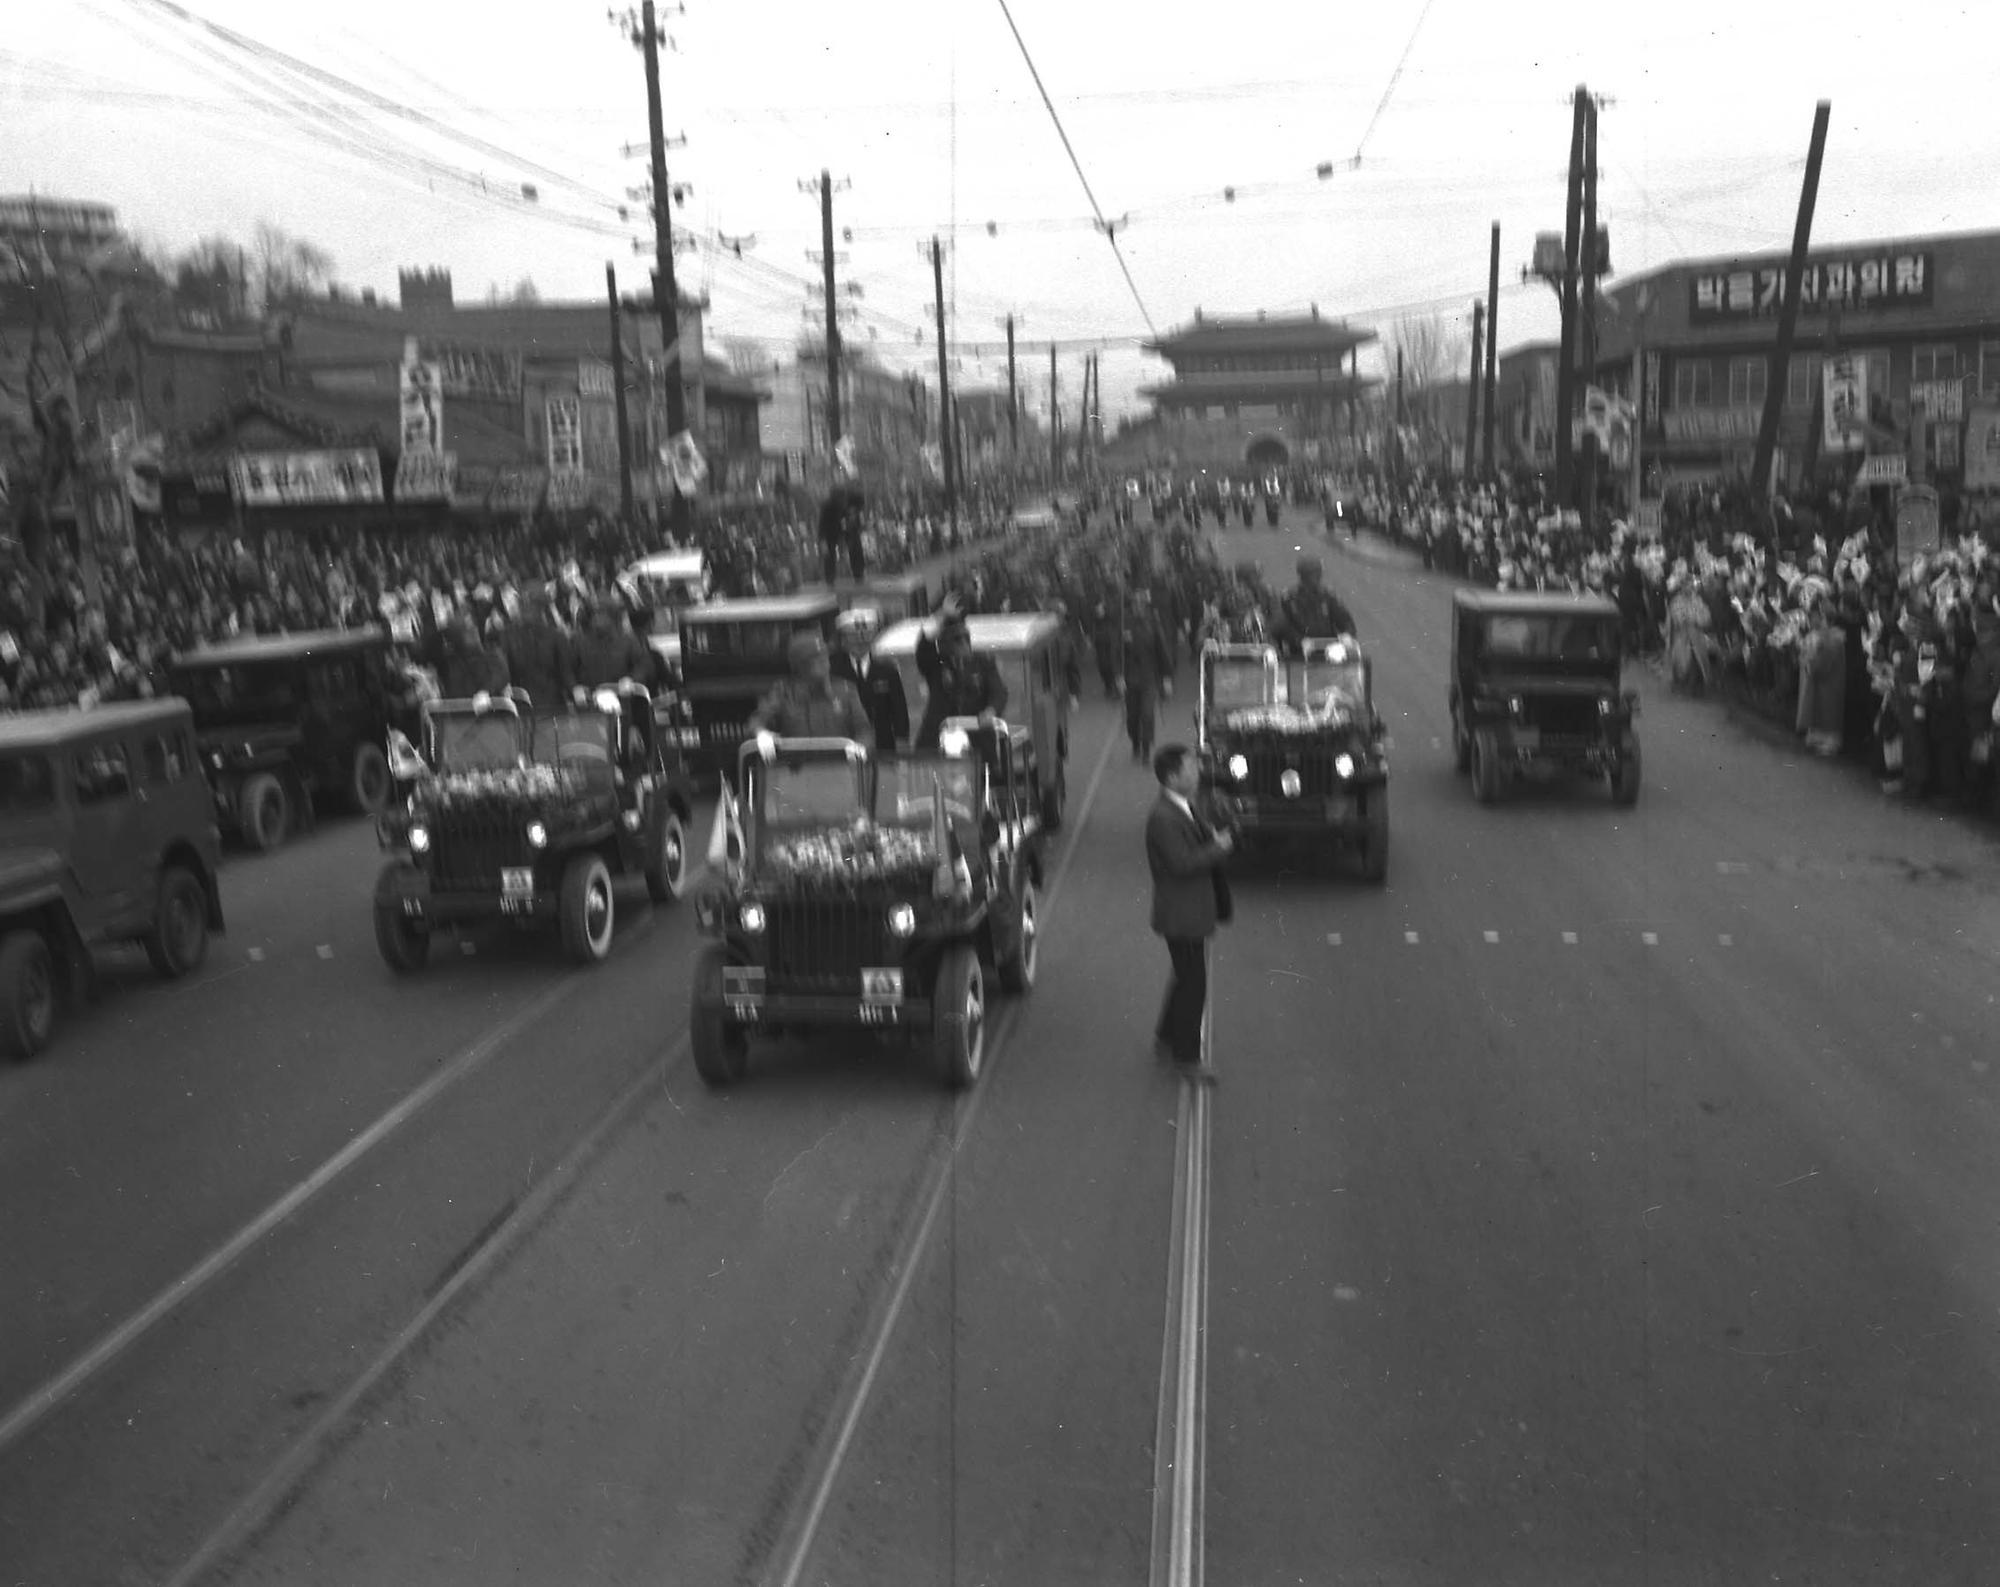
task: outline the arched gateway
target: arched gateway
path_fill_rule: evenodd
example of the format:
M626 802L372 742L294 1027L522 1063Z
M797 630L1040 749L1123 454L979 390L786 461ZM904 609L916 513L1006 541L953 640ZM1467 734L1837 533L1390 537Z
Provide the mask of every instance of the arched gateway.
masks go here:
M1252 470L1283 469L1289 465L1289 450L1285 443L1276 437L1265 435L1253 439L1245 449L1245 462Z

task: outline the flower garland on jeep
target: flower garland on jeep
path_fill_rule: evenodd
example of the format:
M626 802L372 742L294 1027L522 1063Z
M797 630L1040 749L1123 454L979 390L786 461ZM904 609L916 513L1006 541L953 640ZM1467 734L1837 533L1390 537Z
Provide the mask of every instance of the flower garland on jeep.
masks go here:
M823 889L851 889L863 883L925 874L936 864L937 854L930 832L858 821L851 826L826 828L784 837L766 848L761 866L771 881Z
M1349 710L1331 698L1326 706L1309 708L1284 703L1235 709L1224 713L1224 726L1232 732L1267 733L1291 737L1313 736L1349 724L1352 719Z
M563 803L578 796L582 784L567 768L537 764L496 770L450 772L437 777L431 784L430 802L440 811L489 806L529 807Z

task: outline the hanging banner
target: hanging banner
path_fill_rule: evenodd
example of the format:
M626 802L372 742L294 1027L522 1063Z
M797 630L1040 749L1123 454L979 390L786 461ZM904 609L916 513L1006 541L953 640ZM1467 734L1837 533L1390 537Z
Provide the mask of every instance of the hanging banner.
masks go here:
M1965 488L1969 490L2000 490L2000 406L1980 405L1971 409L1967 427L1963 465Z
M400 370L400 452L405 458L414 454L435 455L443 450L442 421L443 382L438 365L406 358ZM414 338L409 347L414 352Z
M1909 400L1912 407L1922 406L1933 422L1955 424L1965 419L1964 382L1954 379L1912 382L1909 391Z
M557 397L549 400L546 406L549 468L552 474L581 471L584 466L583 442L579 399L572 397Z
M1865 421L1868 410L1868 380L1866 359L1852 354L1838 354L1826 357L1822 369L1824 418L1822 444L1827 451L1863 450L1865 441L1857 426Z
M373 448L290 453L241 455L230 460L231 485L238 502L245 507L272 507L383 502L384 492L379 454Z
M709 471L698 446L690 432L684 430L673 435L661 448L661 460L670 470L677 490L684 496L696 496L709 477Z
M1846 253L1836 257L1808 257L1802 278L1799 307L1806 313L1869 312L1930 306L1935 279L1930 253L1918 250L1900 250L1888 253ZM1699 273L1689 281L1689 320L1695 326L1777 315L1782 305L1786 263L1782 261L1746 262L1726 269Z
M399 457L394 486L394 498L398 503L421 501L449 501L456 493L457 455L449 452L406 451Z

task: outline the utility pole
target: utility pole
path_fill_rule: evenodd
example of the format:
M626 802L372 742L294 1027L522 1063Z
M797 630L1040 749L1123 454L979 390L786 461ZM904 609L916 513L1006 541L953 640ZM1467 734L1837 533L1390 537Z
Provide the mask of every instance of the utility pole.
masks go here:
M614 264L607 262L606 272L613 381L615 400L620 478L620 516L629 524L634 514L633 478L621 312Z
M1481 454L1482 469L1489 478L1495 473L1497 361L1497 320L1501 235L1500 223L1492 223L1486 327L1486 337Z
M1406 476L1407 468L1403 430L1406 424L1405 388L1404 381L1404 350L1399 344L1396 350L1395 426L1395 446L1396 474L1400 483Z
M1052 341L1049 348L1049 399L1051 490L1056 489L1061 484L1060 417L1057 395L1057 345Z
M688 431L688 423L682 378L678 299L672 235L672 195L667 176L658 51L659 40L654 0L643 0L641 46L644 53L651 161L652 197L656 238L655 305L660 321L666 425L670 440ZM689 533L691 503L675 486L670 507L670 528L676 543L684 543Z
M941 246L935 236L930 244L934 277L939 391L940 439L948 516L954 544L956 543L958 515L956 467L956 438L949 378L945 326Z
M1465 475L1468 483L1476 477L1477 461L1476 439L1479 425L1484 304L1475 299L1472 306L1471 365L1468 383L1465 435Z
M841 342L837 312L832 207L832 183L829 171L823 170L820 179L823 282L825 314L825 342L828 377L827 398L828 449L830 455L842 437L842 418L840 388L840 362Z
M1561 286L1561 326L1557 378L1555 429L1556 500L1559 508L1569 504L1572 496L1572 411L1575 401L1576 309L1583 150L1589 95L1587 88L1579 84L1573 99L1573 126L1566 197L1564 271Z
M1585 154L1583 172L1582 266L1579 338L1582 351L1582 378L1586 388L1596 382L1596 321L1600 248L1597 221L1597 141L1598 105L1594 96L1588 101L1585 128ZM1587 520L1597 500L1599 446L1597 433L1587 430L1582 438L1582 457L1580 507Z
M1795 336L1799 304L1830 112L1830 102L1823 100L1817 103L1781 305L1777 341L1770 359L1765 400L1752 473L1752 489L1759 498L1768 493L1791 352Z
M1009 440L1010 462L1018 449L1018 422L1019 404L1016 369L1015 328L1015 317L1011 314L1006 317L1008 385L1009 399Z

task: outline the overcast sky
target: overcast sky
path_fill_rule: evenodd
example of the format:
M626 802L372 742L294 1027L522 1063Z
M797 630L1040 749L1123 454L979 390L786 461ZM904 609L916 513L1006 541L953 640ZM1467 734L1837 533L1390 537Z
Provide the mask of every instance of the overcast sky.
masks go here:
M1973 96L2000 43L2000 7L1930 0L1592 7L1525 0L1183 2L1008 0L1092 190L1114 224L1137 291L1126 285L997 0L867 0L861 4L693 0L661 24L676 46L662 58L671 180L693 185L678 221L701 236L755 237L742 263L710 246L680 259L682 287L711 294L711 343L754 337L776 358L796 342L817 271L818 211L798 180L833 172L844 278L861 289L859 339L896 367L935 371L928 238L943 237L955 381L1005 383L1003 316L1018 315L1024 378L1043 391L1054 337L1070 402L1086 342L1100 338L1107 419L1138 406L1135 387L1164 373L1136 344L1205 313L1320 310L1392 332L1400 313L1443 314L1460 337L1486 281L1489 225L1502 223L1501 347L1555 334L1552 293L1518 281L1537 230L1560 230L1573 87L1602 93L1600 207L1618 271L1788 245L1815 100L1834 106L1814 242L1824 244L2000 226L2000 124ZM394 296L398 266L448 266L461 301L530 276L545 297L601 297L606 260L635 288L650 267L642 209L616 215L646 164L619 151L647 133L642 59L595 0L492 0L484 6L375 0L312 8L248 0L20 0L0 42L0 190L106 201L141 235L176 250L217 232L245 239L263 218L330 250L341 282ZM308 78L202 29L206 20L327 74Z

